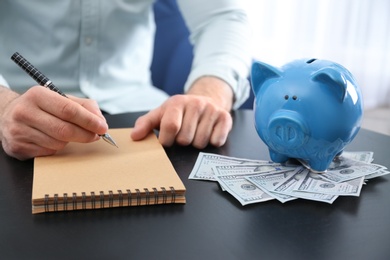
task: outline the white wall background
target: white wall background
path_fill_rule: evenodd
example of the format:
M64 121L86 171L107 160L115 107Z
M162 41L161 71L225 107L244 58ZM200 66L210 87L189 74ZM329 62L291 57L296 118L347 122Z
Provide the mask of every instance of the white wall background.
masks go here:
M383 106L390 106L390 0L246 0L253 29L253 52L254 58L276 66L280 66L295 59L306 58L315 58L331 60L341 64L352 72L362 90L365 107L367 109Z

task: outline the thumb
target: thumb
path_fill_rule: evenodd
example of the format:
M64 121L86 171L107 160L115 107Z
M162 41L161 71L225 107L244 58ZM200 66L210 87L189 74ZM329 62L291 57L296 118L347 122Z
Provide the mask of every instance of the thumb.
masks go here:
M135 125L131 133L131 138L135 141L141 140L147 136L153 129L158 129L161 121L160 110L160 108L157 108L140 117L136 120Z

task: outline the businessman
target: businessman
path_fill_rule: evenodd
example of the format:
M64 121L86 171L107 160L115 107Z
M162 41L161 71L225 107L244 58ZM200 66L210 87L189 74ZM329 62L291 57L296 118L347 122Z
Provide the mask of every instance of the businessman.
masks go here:
M203 148L208 144L219 146L223 145L232 126L231 110L239 107L248 96L249 88L246 80L250 64L250 30L245 10L240 0L193 1L189 0L179 0L178 4L191 34L190 39L194 46L194 61L182 95L169 96L151 85L150 72L155 26L153 16L153 1L75 1L71 0L55 1L28 1L16 0L0 2L0 138L4 151L11 156L22 160L38 156L50 155L61 149L69 142L90 142L98 140L100 135L107 132L108 126L100 110L113 114L125 112L150 110L150 112L138 119L131 137L139 141L154 129L159 129L159 140L165 147L175 143ZM33 86L32 80L8 59L15 51L19 51L54 81L70 98L65 98L41 86Z

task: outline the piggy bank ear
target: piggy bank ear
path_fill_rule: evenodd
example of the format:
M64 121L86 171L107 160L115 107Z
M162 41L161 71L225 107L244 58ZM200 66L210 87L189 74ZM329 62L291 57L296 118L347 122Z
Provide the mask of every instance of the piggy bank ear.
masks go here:
M252 64L251 75L251 81L252 87L255 93L257 93L265 81L271 78L280 77L282 73L276 68L270 65L260 62L256 61Z
M338 70L333 68L327 67L322 69L321 69L314 73L312 77L313 80L319 82L326 84L330 89L334 91L339 99L343 102L346 96L347 90L347 82L342 73Z

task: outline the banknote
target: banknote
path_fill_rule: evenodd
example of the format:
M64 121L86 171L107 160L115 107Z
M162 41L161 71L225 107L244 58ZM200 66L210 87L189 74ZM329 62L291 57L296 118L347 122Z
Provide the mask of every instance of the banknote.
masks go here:
M221 186L241 203L243 206L249 204L262 202L267 201L274 199L274 198L252 183L245 179L245 175L227 175L223 176L215 176L215 177Z
M386 167L376 164L372 164L374 152L366 151L358 152L344 152L335 158L328 169L325 173L318 173L312 172L299 164L293 162L284 164L275 163L264 160L252 160L206 153L200 153L193 169L188 179L210 180L219 182L221 188L226 191L234 197L243 205L267 201L276 199L283 203L297 199L305 199L329 203L333 203L339 196L360 196L361 190L366 180L385 175L390 173Z
M373 161L373 154L375 154L371 151L360 151L354 152L344 151L341 155L341 157L343 157L351 159L357 161L368 163L372 163Z
M368 163L372 163L374 159L374 153L372 152L367 151L353 152L348 152L344 151L341 155L341 157L345 157L356 161ZM390 174L390 172L386 170L386 167L381 166L381 168L373 173L364 176L364 179L367 180L382 176L389 174Z
M267 165L269 164L264 165L256 164L257 165L250 164L246 165L246 164L243 165L221 165L213 166L213 170L214 176L225 176L229 175L240 176L240 175L245 176L243 175L248 176L263 173L272 172L270 171L282 172L287 170L291 170L295 169L291 167L286 167L278 165ZM224 187L222 184L221 187L224 191ZM221 179L217 179L218 182Z
M337 198L339 196L335 195L332 195L320 193L311 193L299 191L295 190L295 188L300 181L301 180L310 172L307 168L302 168L293 175L289 178L283 182L278 184L273 190L273 192L291 196L304 199L317 201L324 202L332 204Z
M274 171L283 171L294 170L294 168L292 167L287 167L279 165L263 164L244 164L240 165L218 165L213 167L213 171L215 175L228 175L233 174L237 175L242 174L256 174Z
M338 183L331 182L323 179L318 176L318 174L307 171L305 177L304 175L294 188L294 191L297 191L313 193L318 193L331 195L348 196L360 196L361 189L363 185L364 181L364 177L362 177L344 182Z
M216 181L215 176L213 169L214 166L227 165L243 165L247 164L247 165L251 164L269 166L281 166L281 164L263 160L252 160L225 156L216 154L206 153L200 152L197 159L195 164L189 176L189 179L207 180L212 181Z
M367 180L382 176L389 174L390 174L390 171L388 171L384 169L381 169L371 174L364 176L365 178L365 180Z
M354 160L367 163L372 163L374 159L373 158L373 154L375 153L368 151L352 152L348 152L344 151L341 156L341 157L345 157ZM365 180L366 180L390 174L390 171L384 170L386 169L385 167L381 167L381 168L373 173L366 175L365 176Z
M297 198L289 195L281 194L273 192L275 186L279 185L278 184L287 180L303 167L299 167L301 168L295 170L283 172L277 171L279 172L271 172L263 174L259 174L245 177L247 180L263 190L265 192L279 201L283 203L293 200L297 199Z
M384 169L385 167L375 164L371 164L358 161L354 160L344 157L336 157L332 162L327 171L327 172L320 174L321 178L328 180L332 182L337 182L335 183L343 182L354 179L364 176L369 175L381 169Z

